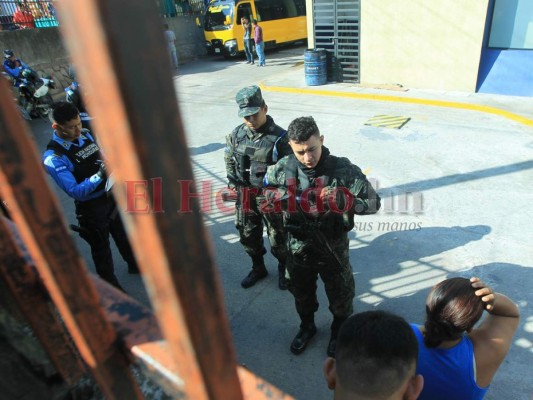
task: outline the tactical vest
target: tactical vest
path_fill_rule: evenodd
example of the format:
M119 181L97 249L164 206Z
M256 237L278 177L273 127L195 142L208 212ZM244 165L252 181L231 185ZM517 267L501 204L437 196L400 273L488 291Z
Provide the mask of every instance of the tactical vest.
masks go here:
M300 232L294 232L296 237L303 240L311 236L313 227L322 231L330 238L336 238L353 229L353 214L349 212L343 213L336 213L331 211L327 213L327 219L324 221L324 215L312 215L302 212L284 212L284 225L299 226L304 229ZM298 162L295 156L290 156L286 168L286 179L285 186L288 186L291 179L296 181L297 195L309 188L316 187L316 183L319 179L323 187L327 186L331 183L332 177L337 167L338 158L334 156L328 156L324 162L323 170L324 174L315 178L311 181L307 175L300 169Z
M333 156L328 156L324 162L323 171L324 169L324 175L316 177L312 183L309 178L299 167L298 162L295 156L291 155L287 163L286 178L287 182L290 179L296 179L297 185L297 189L302 191L315 186L314 182L321 180L323 186L327 186L331 179L331 176L335 171L337 164L337 158Z
M285 136L286 132L277 126L272 133L265 134L261 139L254 141L249 139L247 135L245 126L242 126L235 135L233 152L237 162L236 171L238 180L250 186L257 187L262 187L264 175L266 174L267 166L275 164L278 159L277 143Z
M83 130L80 138L84 139L84 144L80 147L71 145L69 149L66 148L54 140L50 141L47 146L47 149L52 151L59 156L64 155L70 160L74 167L73 175L77 183L81 183L86 179L97 173L100 167L99 160L101 160L100 149L94 140L83 134ZM101 190L105 188L106 179L104 179L98 186L95 191Z

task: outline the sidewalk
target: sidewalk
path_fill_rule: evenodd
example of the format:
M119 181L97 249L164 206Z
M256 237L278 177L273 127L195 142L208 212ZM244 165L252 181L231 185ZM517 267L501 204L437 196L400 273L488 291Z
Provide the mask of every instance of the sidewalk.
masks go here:
M393 84L364 85L352 83L343 83L329 82L325 85L315 86L305 86L305 75L304 64L297 61L295 66L282 75L277 75L262 81L262 88L268 91L276 91L290 93L301 93L340 97L350 97L355 99L410 103L473 110L500 115L533 127L533 98L526 97L495 95L480 93L474 93L412 89Z

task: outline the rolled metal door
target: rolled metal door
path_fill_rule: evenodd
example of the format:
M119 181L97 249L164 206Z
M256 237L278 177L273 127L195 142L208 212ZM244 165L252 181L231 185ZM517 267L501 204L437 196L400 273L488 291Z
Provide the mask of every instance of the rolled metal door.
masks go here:
M313 0L313 13L315 48L323 48L332 52L336 57L340 69L338 73L339 81L359 83L359 48L360 14L360 0Z

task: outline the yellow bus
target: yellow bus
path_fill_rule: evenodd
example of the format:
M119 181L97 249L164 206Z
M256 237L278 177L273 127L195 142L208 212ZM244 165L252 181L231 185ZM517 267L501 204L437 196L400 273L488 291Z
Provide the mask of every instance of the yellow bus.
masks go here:
M212 0L207 7L205 15L203 28L206 41L206 48L209 55L222 55L226 57L233 57L244 50L243 37L244 33L241 23L241 18L256 19L263 30L263 38L266 49L282 44L299 41L307 40L307 29L305 11L305 0ZM201 27L200 21L196 19L197 26Z

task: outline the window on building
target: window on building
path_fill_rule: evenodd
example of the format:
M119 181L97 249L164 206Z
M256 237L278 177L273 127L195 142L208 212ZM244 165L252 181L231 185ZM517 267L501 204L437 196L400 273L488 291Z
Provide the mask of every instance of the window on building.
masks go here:
M489 47L494 48L527 49L533 49L533 1L529 0L516 0L512 1L506 0L495 0L490 31L489 42Z

